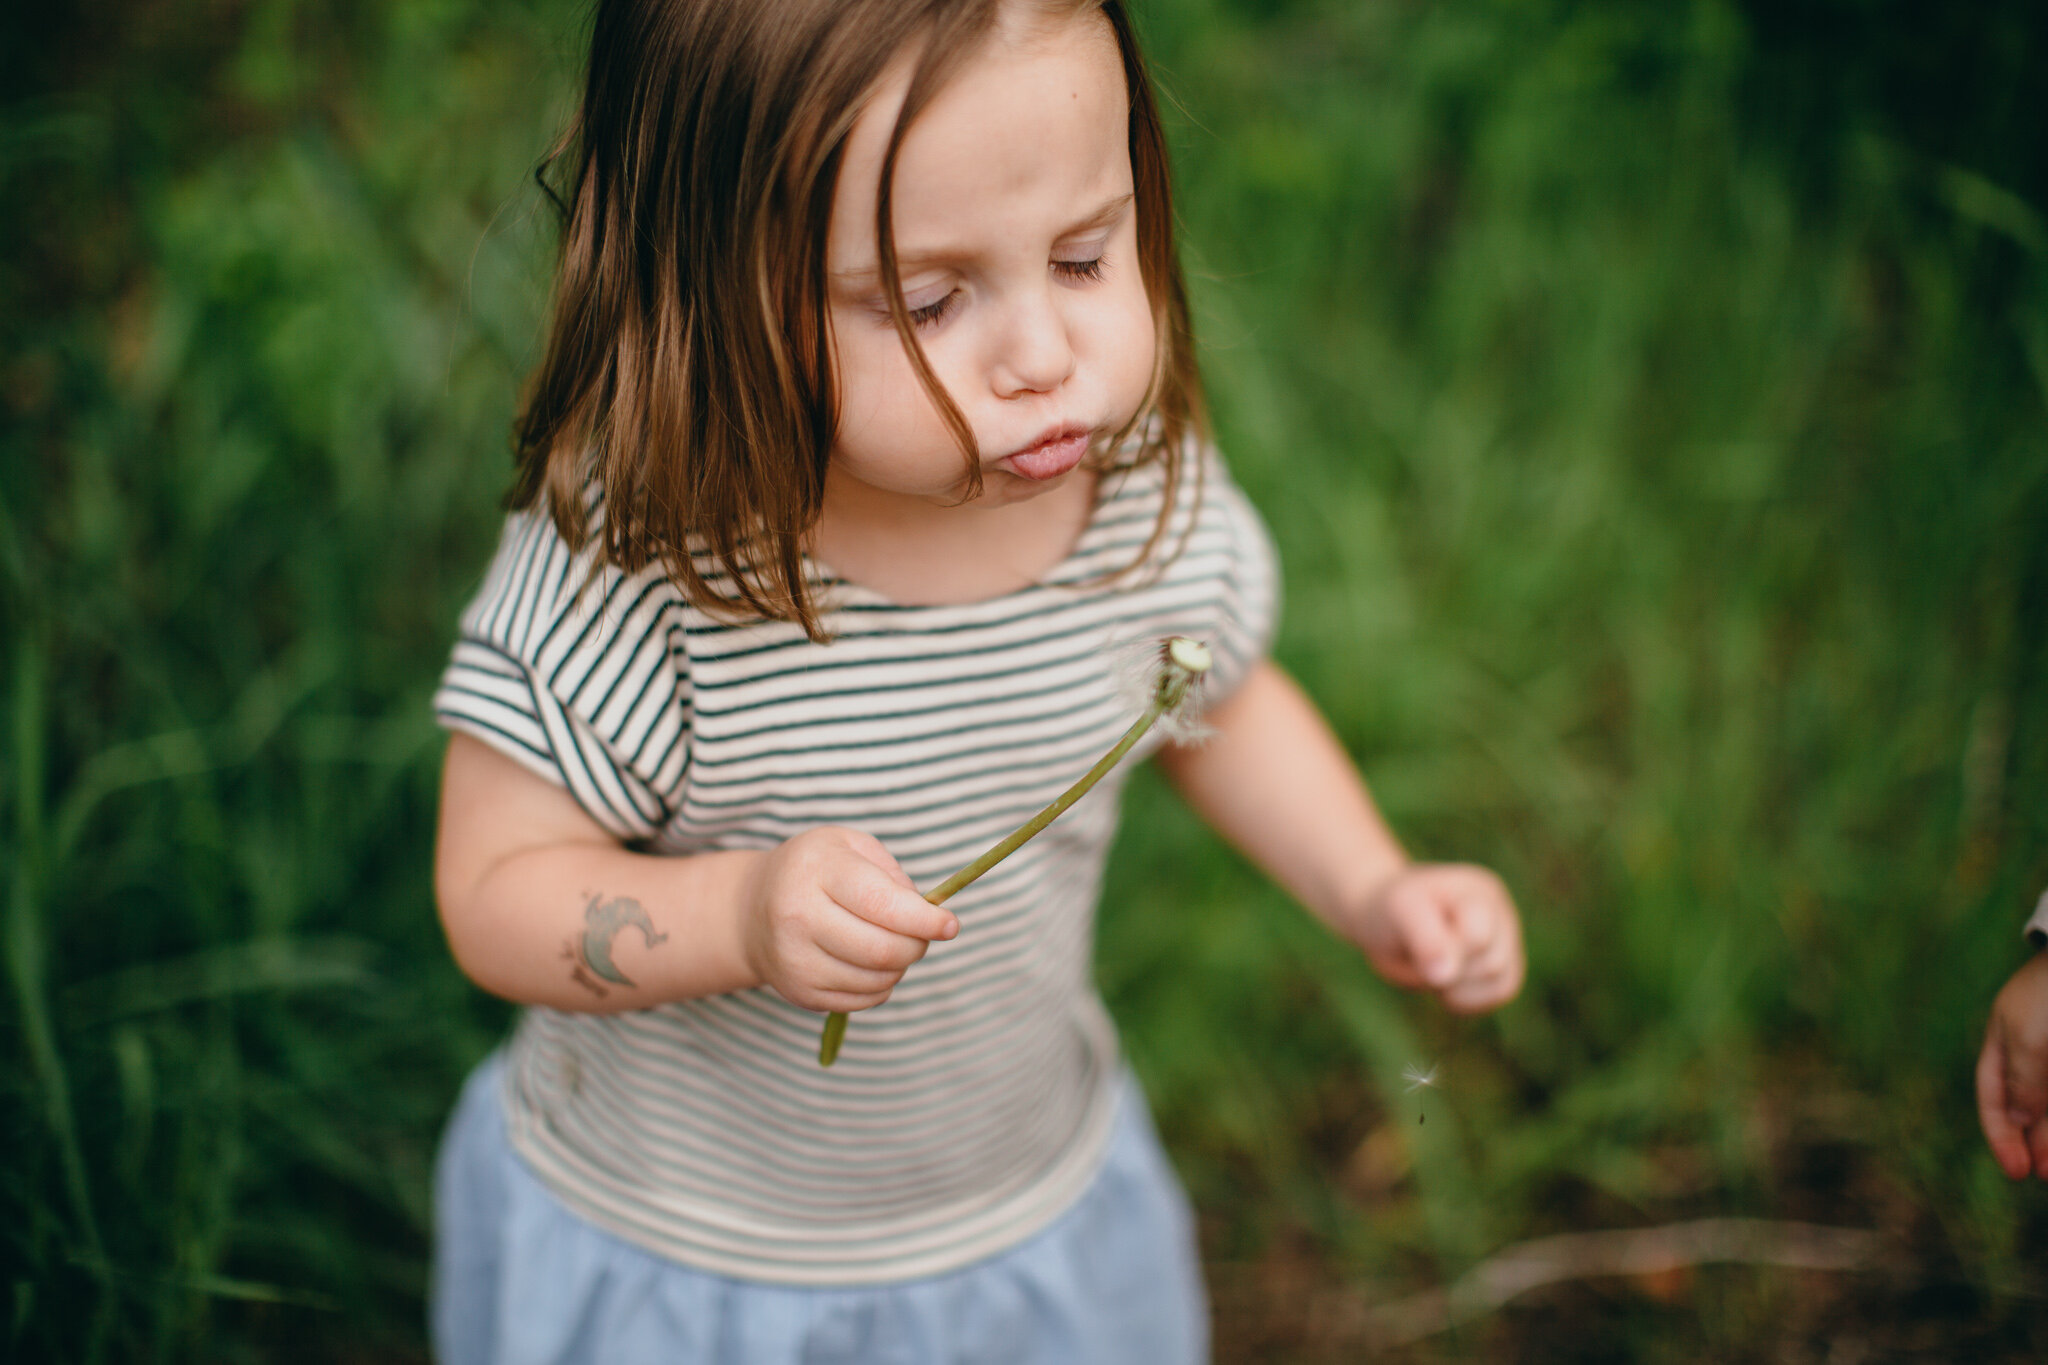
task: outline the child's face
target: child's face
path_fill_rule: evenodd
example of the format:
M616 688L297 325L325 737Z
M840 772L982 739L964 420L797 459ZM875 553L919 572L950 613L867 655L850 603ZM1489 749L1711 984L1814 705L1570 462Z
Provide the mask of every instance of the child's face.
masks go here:
M1125 79L1114 34L1099 13L1049 21L1006 7L996 31L913 121L899 150L894 179L893 221L904 297L930 365L971 427L980 447L984 487L979 506L1022 501L1066 481L1090 443L1118 430L1137 411L1153 373L1155 333L1138 260ZM833 204L828 240L829 304L841 413L825 491L828 511L835 498L948 507L964 492L961 455L890 324L873 227L880 166L909 75L907 60L886 75L848 138Z

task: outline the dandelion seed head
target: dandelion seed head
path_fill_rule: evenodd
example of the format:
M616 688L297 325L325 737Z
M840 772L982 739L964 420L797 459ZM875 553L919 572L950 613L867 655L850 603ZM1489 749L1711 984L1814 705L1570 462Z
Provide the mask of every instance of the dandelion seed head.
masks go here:
M1212 661L1211 652L1204 643L1189 637L1110 638L1105 647L1112 660L1119 698L1134 716L1150 708L1171 673L1181 683L1181 695L1161 713L1154 725L1155 732L1172 744L1185 747L1201 744L1214 733L1202 720L1204 684Z
M1213 662L1213 657L1207 645L1190 637L1177 636L1167 639L1162 650L1170 664L1193 675L1206 674Z

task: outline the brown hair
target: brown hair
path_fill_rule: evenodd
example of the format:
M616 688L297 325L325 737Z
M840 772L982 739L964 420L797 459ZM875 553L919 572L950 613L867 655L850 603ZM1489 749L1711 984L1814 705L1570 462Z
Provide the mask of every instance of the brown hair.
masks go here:
M819 639L818 612L803 571L802 540L817 521L838 417L826 307L826 240L843 143L886 65L908 43L923 45L881 169L876 228L885 297L908 357L968 461L971 489L980 485L973 433L927 363L902 302L890 211L890 183L901 140L917 114L991 29L1001 0L598 0L583 99L572 126L536 174L564 218L547 349L515 426L516 480L507 502L516 509L545 504L564 540L580 550L591 536L584 491L594 478L604 497L602 557L630 573L657 559L691 602L718 613L795 621ZM1138 444L1137 461L1164 461L1170 510L1186 437L1203 423L1191 328L1175 245L1165 137L1128 17L1119 0L1096 0L1115 33L1126 77L1140 264L1159 339L1149 400L1109 448ZM568 165L560 195L545 178L556 163ZM1138 562L1154 553L1166 523L1166 510ZM708 551L719 568L702 572L692 550Z

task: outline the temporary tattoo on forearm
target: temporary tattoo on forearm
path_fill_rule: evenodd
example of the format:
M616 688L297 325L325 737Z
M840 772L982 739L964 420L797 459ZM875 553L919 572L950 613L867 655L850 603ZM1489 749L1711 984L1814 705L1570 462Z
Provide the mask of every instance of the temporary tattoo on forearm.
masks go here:
M608 900L600 893L592 897L585 911L586 927L581 937L564 943L563 956L572 962L571 978L601 999L609 993L599 979L631 988L636 984L623 973L612 960L613 939L628 926L639 930L647 947L652 948L666 941L668 934L657 932L645 909L634 899L623 897Z

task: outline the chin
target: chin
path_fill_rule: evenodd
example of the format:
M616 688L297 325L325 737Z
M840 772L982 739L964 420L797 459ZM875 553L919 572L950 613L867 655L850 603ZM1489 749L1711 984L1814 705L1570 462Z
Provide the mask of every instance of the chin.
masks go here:
M998 468L987 471L984 476L982 495L974 501L983 504L1003 504L1026 501L1062 487L1073 479L1078 470L1069 470L1047 479L1037 480Z

